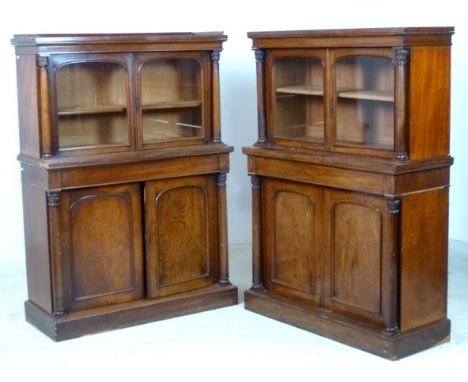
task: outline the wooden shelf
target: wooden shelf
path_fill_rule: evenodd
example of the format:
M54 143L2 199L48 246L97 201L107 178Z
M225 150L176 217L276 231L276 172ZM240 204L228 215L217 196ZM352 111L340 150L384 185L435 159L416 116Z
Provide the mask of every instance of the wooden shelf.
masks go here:
M340 146L346 146L366 148L372 149L387 150L392 150L393 148L393 144L389 144L373 142L363 142L344 140L339 140L335 142L335 145Z
M178 100L176 101L167 101L148 104L146 104L142 105L142 109L143 111L150 110L171 109L186 108L190 108L197 107L201 106L201 101L199 100Z
M90 106L76 107L63 109L58 111L58 116L74 116L92 114L101 114L120 113L126 111L126 106L118 105L93 105L95 106Z
M306 95L323 96L324 92L323 87L319 86L307 85L293 85L295 86L290 86L280 87L276 89L277 94L278 93L295 94Z
M338 97L343 98L356 99L369 100L387 102L394 102L393 91L366 90L345 90L338 93Z

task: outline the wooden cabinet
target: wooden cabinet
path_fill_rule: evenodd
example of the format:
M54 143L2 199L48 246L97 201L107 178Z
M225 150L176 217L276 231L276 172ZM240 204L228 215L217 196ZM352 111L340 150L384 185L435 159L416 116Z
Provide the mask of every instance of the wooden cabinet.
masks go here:
M449 340L450 322L446 317L447 297L447 238L449 169L453 161L449 154L450 47L453 28L441 27L250 33L257 62L258 120L259 136L254 146L244 148L252 181L253 205L253 285L244 298L246 308L390 359L396 359Z
M12 40L17 56L18 88L22 178L28 283L27 320L57 341L87 334L224 306L237 303L237 290L228 280L226 209L226 179L232 147L222 144L220 132L218 59L226 35L216 33L197 33L112 35L18 35Z

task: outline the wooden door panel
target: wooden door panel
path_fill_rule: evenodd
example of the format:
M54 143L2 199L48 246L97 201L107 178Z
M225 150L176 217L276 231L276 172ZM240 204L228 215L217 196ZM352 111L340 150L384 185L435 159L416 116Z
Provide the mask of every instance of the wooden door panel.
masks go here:
M264 273L265 286L273 292L309 303L318 304L320 299L319 264L319 252L317 244L317 212L316 203L318 188L311 186L288 182L266 179L264 190L264 220L265 224L264 245L266 258Z
M326 275L325 298L324 305L332 310L352 316L358 316L368 318L376 322L381 322L384 318L384 309L383 302L385 298L383 290L388 276L385 246L383 244L387 228L385 199L356 193L326 189L325 194L325 206L329 219L326 223L328 249L324 261Z
M63 200L60 204L60 214L65 234L62 239L63 252L66 256L65 262L69 310L82 309L128 301L142 297L144 292L143 283L143 269L140 190L139 185L129 185L105 187L63 192Z
M146 196L147 264L148 294L152 297L164 296L210 285L214 282L217 274L214 249L215 249L216 226L214 180L210 177L190 177L186 178L147 182L145 189Z
M333 224L333 238L332 279L333 283L332 294L332 299L338 303L352 306L376 314L380 314L380 288L374 287L380 285L382 264L381 263L381 215L379 211L369 207L350 203L340 203L335 205L332 211Z

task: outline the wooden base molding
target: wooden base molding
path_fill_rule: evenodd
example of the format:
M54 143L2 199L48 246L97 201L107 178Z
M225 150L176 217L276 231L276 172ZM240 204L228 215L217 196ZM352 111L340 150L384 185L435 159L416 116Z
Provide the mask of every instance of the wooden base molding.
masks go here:
M118 329L198 312L234 305L238 303L238 293L237 288L231 285L225 286L214 285L209 287L175 295L151 300L143 300L86 310L60 316L54 316L49 314L30 301L25 301L26 320L53 340L60 341L100 332Z
M251 311L312 332L390 360L396 360L448 341L450 337L450 320L446 319L401 333L393 334L387 333L380 328L367 325L347 319L341 319L334 315L328 315L324 310L311 308L307 309L283 298L274 295L265 290L257 291L251 289L245 292L245 308Z

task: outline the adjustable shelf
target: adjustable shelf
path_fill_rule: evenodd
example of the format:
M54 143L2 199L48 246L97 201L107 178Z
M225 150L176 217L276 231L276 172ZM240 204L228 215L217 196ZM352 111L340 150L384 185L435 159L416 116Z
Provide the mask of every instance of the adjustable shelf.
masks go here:
M103 114L120 113L126 111L126 106L118 105L98 105L94 106L87 106L68 108L57 111L58 116L75 116L84 115Z
M148 104L143 105L142 108L143 111L154 110L172 109L191 108L198 107L202 104L200 100L178 100L176 101L167 101L159 102Z

